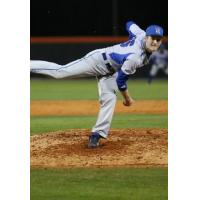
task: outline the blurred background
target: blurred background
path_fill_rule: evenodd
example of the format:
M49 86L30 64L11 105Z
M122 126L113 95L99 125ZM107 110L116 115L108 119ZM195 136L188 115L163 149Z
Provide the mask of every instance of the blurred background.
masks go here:
M164 49L168 49L167 41L168 29L168 0L160 1L155 0L151 1L116 0L85 0L81 1L75 0L71 1L63 0L31 0L30 16L31 48L30 58L51 61L61 64L65 64L76 59L80 58L90 51L95 49L102 48L126 41L128 38L128 34L125 29L125 25L127 21L132 20L144 30L151 24L158 24L164 28ZM153 62L148 66L142 68L135 73L134 77L148 78L153 64ZM159 78L166 78L167 76L165 63L165 69L158 69L155 76Z

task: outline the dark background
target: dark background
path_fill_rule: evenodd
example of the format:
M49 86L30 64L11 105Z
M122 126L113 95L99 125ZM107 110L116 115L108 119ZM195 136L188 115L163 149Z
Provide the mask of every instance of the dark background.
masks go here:
M31 36L77 36L81 35L85 36L116 35L126 35L125 24L128 20L132 20L144 30L147 26L151 24L156 24L161 25L164 29L164 34L168 36L168 0L162 0L159 1L155 0L149 1L133 0L31 0L30 4L31 22L30 21L31 29Z
M30 8L31 14L30 19L31 37L45 36L127 36L128 40L128 33L126 32L125 25L127 21L132 20L144 30L151 24L158 24L164 28L164 36L168 35L168 0L156 1L116 0L31 0ZM103 48L114 45L116 43L97 42L91 43L87 42L81 43L70 43L66 42L60 43L47 43L43 42L37 43L31 43L30 60L44 60L58 63L59 64L65 64L82 57L89 52L96 49ZM135 73L133 77L147 77L149 72L150 66L142 68ZM161 77L167 77L164 73L161 72L156 76Z

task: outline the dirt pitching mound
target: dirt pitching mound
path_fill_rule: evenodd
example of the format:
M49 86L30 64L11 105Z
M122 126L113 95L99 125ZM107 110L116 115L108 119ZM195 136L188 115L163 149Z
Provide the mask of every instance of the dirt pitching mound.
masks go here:
M167 137L167 129L117 129L111 130L108 140L101 139L100 147L96 149L88 149L87 146L88 136L89 130L70 130L34 136L31 137L31 167L52 168L60 168L83 167L118 167L122 166L143 167L167 167L167 154L168 156L167 147L168 142Z

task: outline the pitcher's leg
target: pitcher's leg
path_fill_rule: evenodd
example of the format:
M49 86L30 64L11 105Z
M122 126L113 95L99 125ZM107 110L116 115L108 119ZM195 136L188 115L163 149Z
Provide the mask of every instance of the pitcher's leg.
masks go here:
M98 116L97 121L95 125L92 129L92 132L98 132L100 136L104 137L102 138L107 138L109 131L111 123L113 116L114 111L116 103L116 95L113 91L113 93L105 93L101 94L100 101L100 110Z
M31 61L31 72L36 73L47 75L51 76L57 79L62 78L69 77L73 78L74 77L81 77L95 75L93 71L93 63L90 62L85 59L80 59L75 61L74 61L65 65L60 65L52 62L42 61L37 60Z
M107 138L109 131L113 115L117 98L116 93L117 89L118 91L116 81L117 73L111 76L98 79L99 98L100 104L100 108L97 120L95 126L92 128L92 132L96 132L102 137Z
M37 60L33 60L31 61L30 62L30 71L34 73L37 73L51 76L55 78L57 78L57 70L62 66L60 65L52 62Z

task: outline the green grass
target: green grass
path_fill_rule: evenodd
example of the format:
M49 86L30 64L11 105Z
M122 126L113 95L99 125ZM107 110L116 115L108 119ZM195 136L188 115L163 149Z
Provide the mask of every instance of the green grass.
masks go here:
M168 182L167 179L168 173L166 168L162 169L145 169L123 168L122 169L118 168L119 169L62 169L58 170L48 169L31 169L31 200L167 200L167 186Z
M85 128L89 129L95 124L97 116L61 116L55 117L57 116L53 116L51 117L31 117L31 135L32 135L49 132L60 130L73 129L80 128L78 129ZM167 115L161 115L139 114L135 115L131 114L121 114L119 115L115 115L113 119L111 128L167 128L168 120L168 119Z
M31 100L61 100L66 99L70 100L75 99L98 99L97 81L94 79L83 79L65 80L43 79L42 80L32 79L31 82L31 94L30 96ZM129 80L128 85L129 91L134 99L167 99L168 91L168 84L167 80L156 80L150 85L147 84L146 80ZM121 95L119 93L118 97L121 99Z
M31 200L167 200L167 169L145 169L123 168L115 169L31 169ZM31 100L51 100L98 99L97 85L96 80L57 80L45 79L37 80L33 79L31 82L31 91L30 95ZM51 116L47 117L31 117L31 135L44 133L61 130L80 128L85 128L89 129L95 124L97 116ZM166 114L162 115L140 114L116 114L113 119L111 128L167 128L168 118ZM150 85L146 84L146 80L129 80L128 84L130 93L134 99L167 99L168 84L166 80L156 80ZM117 95L121 100L121 94Z

